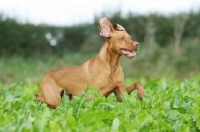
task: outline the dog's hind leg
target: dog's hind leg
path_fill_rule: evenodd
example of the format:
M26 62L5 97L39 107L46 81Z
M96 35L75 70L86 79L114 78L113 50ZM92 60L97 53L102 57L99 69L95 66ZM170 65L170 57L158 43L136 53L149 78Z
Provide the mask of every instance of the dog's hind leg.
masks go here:
M38 93L35 94L37 100L42 101L40 102L44 102L43 99L42 95Z
M46 76L45 80L42 81L40 85L40 90L41 94L38 94L36 95L37 99L47 104L48 106L48 107L52 108L56 108L58 104L59 104L63 101L62 100L61 98L63 89L56 84L51 78L47 77Z
M65 95L68 96L68 97L71 102L73 98L73 95L64 90L62 90L61 93L61 99L63 96L65 91Z

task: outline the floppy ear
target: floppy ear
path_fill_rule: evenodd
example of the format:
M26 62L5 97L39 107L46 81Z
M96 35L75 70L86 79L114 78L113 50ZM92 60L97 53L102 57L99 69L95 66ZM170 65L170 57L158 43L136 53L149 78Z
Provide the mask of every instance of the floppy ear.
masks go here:
M125 30L122 26L118 24L114 24L113 26L115 30L120 31L125 31Z
M108 38L112 37L113 32L114 34L114 29L112 25L107 17L103 17L105 18L101 18L98 23L99 24L100 36L105 37L103 38Z

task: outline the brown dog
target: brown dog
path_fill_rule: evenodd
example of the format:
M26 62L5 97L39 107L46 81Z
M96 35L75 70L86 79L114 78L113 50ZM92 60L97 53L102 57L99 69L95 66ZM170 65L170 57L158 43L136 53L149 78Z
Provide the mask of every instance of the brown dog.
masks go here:
M136 55L135 51L139 48L139 43L131 40L131 37L120 24L115 24L114 27L106 17L105 17L99 20L99 24L100 36L103 36L106 40L100 51L97 56L87 61L80 66L75 66L62 68L50 71L43 79L40 85L40 90L41 94L36 94L36 98L41 101L47 104L51 108L56 108L58 104L62 101L61 99L64 92L65 91L70 100L75 96L79 96L84 93L84 91L87 85L94 87L99 87L98 91L106 97L108 97L112 92L116 95L117 101L122 102L121 94L125 92L129 94L136 89L138 90L138 96L141 100L145 93L143 87L141 83L137 82L128 87L125 88L124 83L124 75L119 60L120 56L123 55L129 58L134 58ZM91 94L88 99L94 98Z

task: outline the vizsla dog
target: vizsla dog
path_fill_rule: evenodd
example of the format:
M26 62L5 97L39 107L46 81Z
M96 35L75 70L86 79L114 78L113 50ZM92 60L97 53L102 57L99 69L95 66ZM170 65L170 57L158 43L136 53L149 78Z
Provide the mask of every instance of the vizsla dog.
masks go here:
M106 41L100 50L96 57L86 61L82 65L78 66L74 66L62 68L50 71L43 79L40 85L40 90L41 94L36 94L36 98L41 101L47 104L51 108L56 108L58 104L60 104L62 100L61 99L65 90L67 95L71 101L74 96L79 96L84 93L84 91L87 85L91 87L98 87L98 92L102 94L107 98L111 93L115 94L118 102L122 101L121 95L126 92L129 94L136 89L138 90L138 96L141 100L145 93L143 87L141 83L137 82L127 87L124 86L124 75L122 69L120 65L120 56L123 55L129 58L134 58L136 55L135 51L139 48L139 43L131 40L131 37L120 24L115 24L113 27L108 18L105 17L99 20L99 24L100 36L105 37ZM94 95L90 95L86 98L92 99Z

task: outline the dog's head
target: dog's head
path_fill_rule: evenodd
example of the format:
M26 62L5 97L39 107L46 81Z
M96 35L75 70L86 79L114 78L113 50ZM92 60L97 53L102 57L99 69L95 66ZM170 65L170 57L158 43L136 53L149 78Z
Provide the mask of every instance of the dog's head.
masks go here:
M132 40L131 37L125 30L121 25L117 24L112 25L109 20L109 19L105 17L99 20L99 24L100 36L105 37L108 42L109 43L111 48L113 51L114 52L118 54L123 55L129 58L134 58L136 56L136 52L139 47L139 43L135 41Z

